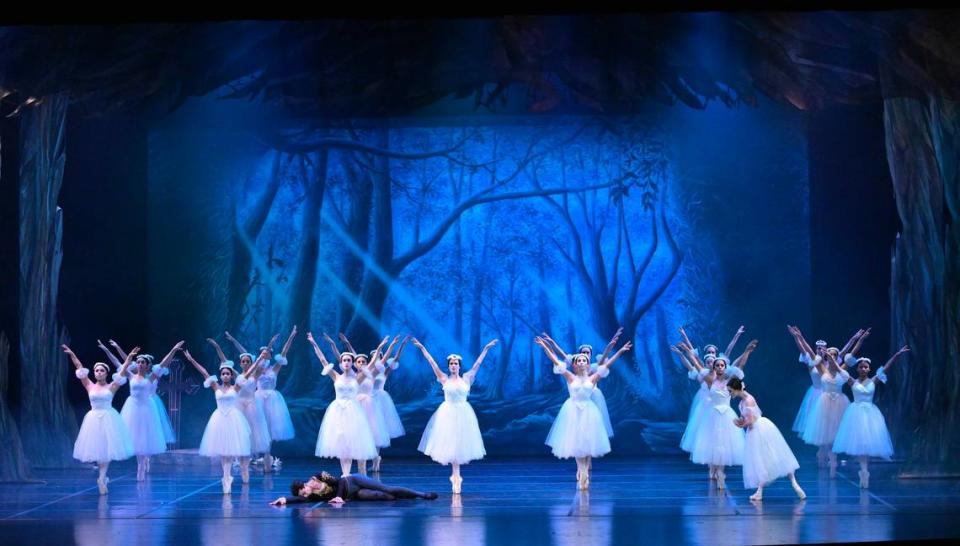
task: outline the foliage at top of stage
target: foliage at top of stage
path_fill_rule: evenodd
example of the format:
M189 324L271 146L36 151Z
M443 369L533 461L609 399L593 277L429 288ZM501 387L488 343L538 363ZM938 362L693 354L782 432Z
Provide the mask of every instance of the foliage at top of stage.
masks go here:
M756 103L757 92L804 110L834 102L864 102L892 96L923 96L934 91L960 97L960 37L955 31L957 11L606 14L587 16L514 16L486 19L444 20L331 20L308 22L243 22L70 27L66 26L0 27L0 94L22 104L56 93L67 93L74 103L93 113L158 103L173 110L191 96L202 96L227 85L224 96L277 104L296 117L400 116L447 97L474 97L475 107L495 109L507 103L507 91L516 84L527 90L526 109L532 112L554 111L563 106L590 112L634 112L646 99L701 108L714 99L729 105Z

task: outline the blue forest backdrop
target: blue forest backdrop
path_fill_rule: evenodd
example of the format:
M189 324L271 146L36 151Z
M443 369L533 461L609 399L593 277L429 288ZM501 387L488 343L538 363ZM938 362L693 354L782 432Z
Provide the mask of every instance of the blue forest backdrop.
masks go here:
M217 361L211 347L197 346L207 335L227 344L224 330L254 348L297 325L301 331L278 382L293 409L298 435L279 452L309 454L332 389L305 339L305 332L345 333L358 350L370 351L385 334L415 334L439 359L451 352L465 354L468 365L489 338L501 340L479 375L471 396L491 454L547 454L544 438L566 390L532 339L546 330L571 353L583 342L600 349L620 325L635 346L602 384L616 431L615 448L622 453L675 450L695 387L669 349L682 324L700 341L725 345L739 324L747 325L748 335L764 342L749 371L765 380L786 371L788 393L799 401L804 385L783 326L808 319L810 273L805 142L799 115L769 102L756 109L711 108L702 113L663 107L620 119L571 116L489 118L425 115L378 121L348 120L321 129L284 127L263 135L269 112L211 99L191 102L151 131L149 141L149 346L158 353L175 339L187 338L210 368ZM413 453L426 419L443 397L428 365L411 345L388 384L409 433L394 443L393 453ZM207 391L185 398L181 444L196 445L214 401ZM792 406L770 411L786 421Z

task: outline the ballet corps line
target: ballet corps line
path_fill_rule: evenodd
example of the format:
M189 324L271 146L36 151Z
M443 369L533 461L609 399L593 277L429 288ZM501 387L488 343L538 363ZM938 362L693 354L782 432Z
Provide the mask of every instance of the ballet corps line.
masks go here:
M156 384L178 351L205 377L204 386L213 390L217 405L204 430L198 453L221 461L223 494L231 494L233 459L239 459L243 483L248 483L251 456L264 455L264 473L272 472L271 442L293 439L294 429L286 402L276 387L277 375L287 363L286 356L298 332L294 326L278 356L272 351L279 334L253 356L228 331L224 334L238 352L239 371L214 339L207 338L219 357L219 381L179 341L159 363L136 347L126 354L113 339L109 341L116 355L98 340L98 345L118 371L110 376L111 365L100 361L93 365L94 381L89 380L89 371L67 345L63 346L90 398L91 408L84 418L74 448L74 459L99 464L99 493L107 494L109 462L137 456L139 481L150 471L150 456L162 453L175 439L166 412L156 393ZM396 498L436 498L436 493L421 493L366 477L368 460L377 474L381 467L380 451L405 432L392 398L384 387L409 340L420 350L442 387L444 398L424 429L418 449L438 463L451 466L450 487L455 495L462 491L460 467L486 455L477 417L467 398L477 373L496 339L487 343L468 371L461 373L462 356L448 354L445 373L419 339L387 335L369 355L357 352L343 333L339 336L347 350L340 351L335 340L323 333L337 366L330 362L311 333L306 334L325 375L334 383L335 399L327 406L317 437L315 456L340 461L342 476L339 480L322 473L291 485L292 496L275 500L273 504L326 501L337 504L350 500L392 500ZM758 344L754 339L732 364L728 359L744 329L740 327L724 354L714 345L703 346L704 359L681 327L682 340L671 347L688 369L688 378L700 382L680 445L694 463L709 465L709 479L724 490L727 466L742 465L745 488L757 488L750 500L761 501L764 486L786 475L800 499L806 497L793 475L800 466L777 427L762 414L756 400L745 388L743 369ZM818 340L815 352L795 326L788 327L814 382L803 399L793 429L808 443L819 446L818 460L835 474L837 452L859 457L861 487L869 487L868 459L872 456L890 459L893 449L883 417L872 401L877 382L887 382L886 372L898 356L910 350L905 346L871 377L869 359L854 357L870 330L859 330L841 351ZM633 346L629 341L615 350L623 331L620 327L595 362L591 345L581 344L576 353L567 353L546 333L533 339L566 382L569 396L557 414L545 442L558 459L575 458L577 489L589 489L592 459L609 453L613 430L599 382L609 376L609 367ZM129 382L130 395L119 413L111 406L115 392ZM855 401L851 405L839 388L845 383L851 386ZM729 405L733 397L740 398L739 417ZM858 379L852 378L846 368L857 368ZM358 474L350 474L355 460Z

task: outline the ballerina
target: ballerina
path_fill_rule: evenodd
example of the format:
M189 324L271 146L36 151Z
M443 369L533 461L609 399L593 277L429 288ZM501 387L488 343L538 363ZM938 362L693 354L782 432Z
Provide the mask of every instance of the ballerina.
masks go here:
M749 497L751 501L762 501L763 488L780 477L787 475L795 492L801 500L806 498L805 493L796 480L795 472L800 466L779 430L772 421L762 415L754 397L745 390L745 386L740 379L732 378L727 383L727 387L732 397L741 399L739 406L740 416L734 423L746 431L743 461L743 477L745 488L756 488L755 493Z
M809 414L801 439L808 444L817 446L819 451L826 453L830 478L836 477L837 461L836 454L831 450L840 421L850 402L846 395L842 392L842 386L850 377L845 370L838 368L835 373L823 364L823 357L813 351L797 327L791 325L790 330L804 349L819 371L821 380L821 393ZM824 355L832 355L835 359L840 350L829 347L824 350Z
M551 349L543 338L538 337L533 341L539 345L553 364L554 374L563 375L568 385L569 397L562 406L549 432L545 443L551 447L554 455L561 459L574 457L577 463L577 475L578 489L585 490L589 488L591 467L590 460L595 457L601 457L611 450L609 439L604 428L600 412L591 396L591 392L599 381L609 375L609 366L618 358L612 358L606 363L599 366L596 372L591 372L589 356L583 353L573 356L573 373L567 370L565 364ZM628 342L614 355L618 357L623 353L631 349L632 343Z
M593 355L593 347L588 344L582 344L577 348L577 353L571 354L564 352L560 346L545 332L541 333L541 338L547 343L556 356L562 357L566 364L571 364L573 357L577 354L585 354L590 362L590 373L595 373L600 365L604 363L609 353L615 346L623 331L620 326L606 346L604 351L597 361L592 361ZM604 394L597 385L591 392L591 398L598 408L601 414L603 420L605 431L610 439L615 435Z
M703 378L708 387L708 400L709 410L704 413L702 422L691 449L691 460L695 463L708 465L716 479L718 489L725 490L725 466L742 465L745 439L743 430L735 424L737 417L730 405L730 393L725 386L731 377L727 372L729 361L726 356L720 355L714 361L711 371ZM678 344L692 362L701 363L692 345L686 339ZM757 345L757 340L752 340L739 360L744 364Z
M452 464L452 473L450 477L453 494L461 494L462 479L459 466L484 457L486 453L476 415L467 398L478 371L489 350L499 342L496 338L486 344L469 371L460 376L462 357L457 354L448 355L446 360L449 374L443 373L431 355L416 337L411 341L420 350L433 370L437 380L443 385L444 400L433 414L426 426L417 450L429 456L435 461L443 465Z
M185 357L205 379L204 386L213 389L216 400L217 407L211 415L205 428L198 452L202 456L220 459L223 475L221 481L224 496L230 494L233 480L231 473L233 457L239 458L242 472L248 476L251 451L251 430L246 418L238 407L239 391L240 387L235 381L237 373L233 366L233 362L228 360L221 362L219 372L221 382L214 376L208 374L205 368L194 359L188 350L181 349ZM258 364L260 360L241 375L247 379Z
M158 395L157 391L160 378L170 374L169 365L163 366L154 363L154 357L149 354L139 354L134 361L137 366L144 365L152 367L152 372L156 375L158 379L148 384L149 399L156 408L160 416L164 432L165 444L176 444L176 434L173 428L172 423L165 405ZM126 354L117 342L111 339L107 342L119 356L120 361L126 358ZM118 362L108 350L100 344L102 349L107 353L112 362ZM148 458L145 465L146 472L150 473L150 459Z
M144 481L151 456L166 452L166 438L162 418L159 411L150 398L155 391L155 384L159 376L157 371L166 367L185 341L180 341L168 353L157 366L151 366L148 355L140 355L136 357L136 364L124 369L120 367L119 376L128 378L130 394L122 407L120 414L130 434L134 452L137 457L137 481ZM101 341L97 340L99 346L113 362L119 364L114 356Z
M257 383L256 378L263 368L254 365L253 355L249 352L226 331L226 336L240 352L238 359L243 373L235 379L236 384L239 388L237 406L243 414L246 419L251 431L250 447L252 456L259 454L269 454L272 440L262 401L256 397ZM279 336L279 333L272 338L267 346L261 347L259 352L258 363L269 363L272 357L272 347ZM218 343L211 338L207 338L207 342L213 346L216 351L221 364L229 362L232 369L233 362L228 360ZM241 476L243 483L249 483L249 465L241 467ZM264 472L268 471L265 463Z
M390 374L398 368L400 356L410 337L405 335L396 353L389 357L392 343L383 359L376 363L376 372L374 379L373 401L382 418L389 436L393 439L404 435L405 431L393 400L389 393L385 389L385 383ZM379 454L373 463L373 472L379 472L381 467L381 458ZM386 361L386 365L379 363Z
M377 408L374 401L375 378L377 374L376 367L379 363L380 353L390 337L386 335L368 359L366 354L360 353L356 355L355 363L358 373L359 388L357 397L357 401L363 409L366 418L373 434L377 453L373 459L375 472L379 470L380 450L390 445L391 441L387 426L382 415ZM363 462L364 467L359 469L361 475L366 475L365 460Z
M354 367L356 355L351 352L339 352L338 360L341 371L337 372L327 360L317 344L311 332L307 332L307 338L323 368L322 375L329 376L333 383L336 397L327 407L318 433L315 451L317 457L337 458L340 462L342 475L349 475L353 460L358 460L358 469L362 474L365 470L365 461L375 458L377 453L373 434L363 409L357 401L359 386Z
M905 345L870 377L871 360L867 358L855 358L851 354L846 355L847 365L855 366L858 374L857 379L849 378L848 383L851 387L855 400L845 411L839 425L833 447L834 453L844 453L858 457L860 469L859 474L861 488L869 488L868 460L872 456L889 460L893 453L893 446L885 420L880 410L873 402L877 382L887 383L887 371L899 356L910 351L909 347ZM837 363L831 355L827 357L832 369L837 368Z
M280 354L274 357L274 364L269 366L264 364L256 377L257 385L256 396L263 409L268 426L269 434L272 442L289 440L295 438L295 429L284 396L276 388L279 371L288 364L287 354L298 331L297 326L293 326ZM272 472L274 461L269 447L264 455L264 473Z
M709 398L707 385L704 378L709 373L716 358L714 354L709 354L704 357L704 367L700 368L697 363L691 362L679 347L672 345L671 350L679 355L683 364L688 370L688 379L698 381L699 386L691 404L686 427L682 436L680 446L683 451L690 452L698 431L703 412L708 410L709 406L706 402Z
M125 375L133 357L140 351L139 347L134 348L123 362L119 373L114 374L110 383L106 381L110 368L108 364L101 362L96 362L93 367L95 382L91 382L88 378L90 370L84 367L73 351L65 343L62 348L75 366L76 370L75 374L86 390L92 407L84 417L74 446L73 457L82 462L94 462L98 464L99 476L97 482L100 495L108 494L108 482L107 471L111 461L123 460L132 456L134 451L129 432L120 415L112 406L113 396L121 386L127 382Z

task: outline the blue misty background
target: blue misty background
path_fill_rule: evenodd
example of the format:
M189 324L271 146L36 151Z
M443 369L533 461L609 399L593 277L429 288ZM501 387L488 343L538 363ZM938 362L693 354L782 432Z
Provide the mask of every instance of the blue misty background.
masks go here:
M757 109L710 105L706 111L654 106L627 119L556 115L459 117L431 112L398 120L347 120L324 129L299 130L293 123L278 124L272 140L261 136L274 123L273 112L252 105L205 99L191 102L155 125L149 137L148 242L150 351L184 337L209 370L215 368L215 353L202 342L209 335L228 347L222 331L229 330L248 347L258 347L277 332L283 340L295 322L301 330L279 379L297 425L297 439L276 447L280 454L312 455L317 429L333 393L305 340L305 332L346 332L359 350L369 351L384 334L417 335L437 359L458 351L469 365L489 338L501 339L482 369L471 395L490 454L548 454L543 439L567 391L531 340L544 329L571 352L582 342L600 349L619 324L635 347L602 383L615 429L614 454L675 451L695 387L668 348L684 324L696 342L725 346L740 323L748 328L735 354L754 336L762 343L747 368L749 384L767 415L787 428L808 382L784 329L785 324L810 322L810 248L806 143L800 113L762 100ZM409 344L388 384L408 432L386 454L413 454L423 426L443 396L424 358ZM181 447L196 446L214 401L209 391L184 396ZM322 138L387 149L394 155L448 152L421 159L389 158L341 146L319 151ZM458 215L458 205L478 196L517 195L466 208ZM538 197L532 193L566 188L570 192ZM190 368L184 377L201 380Z

